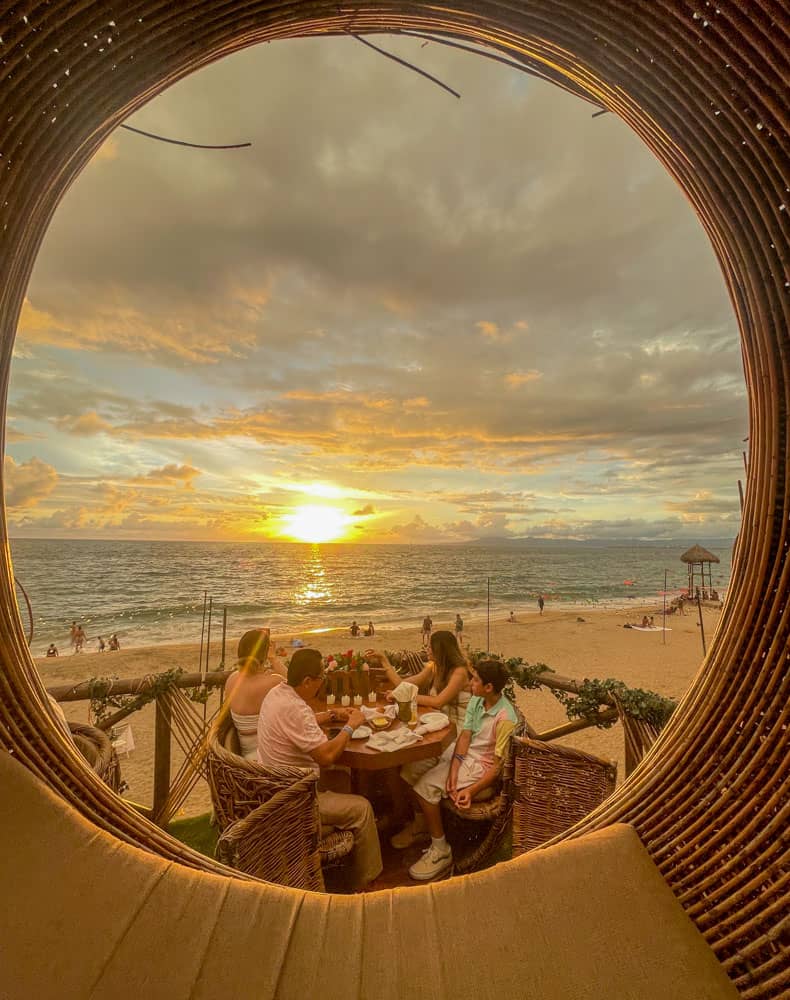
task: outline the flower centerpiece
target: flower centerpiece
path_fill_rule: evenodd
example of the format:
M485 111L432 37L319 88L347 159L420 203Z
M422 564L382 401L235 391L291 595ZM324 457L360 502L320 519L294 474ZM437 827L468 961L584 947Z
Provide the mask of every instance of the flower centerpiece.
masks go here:
M344 652L328 654L324 660L324 669L327 676L327 688L340 696L342 704L347 704L351 701L342 701L350 695L354 695L355 704L361 704L364 695L368 693L369 685L369 666L362 653L350 649Z

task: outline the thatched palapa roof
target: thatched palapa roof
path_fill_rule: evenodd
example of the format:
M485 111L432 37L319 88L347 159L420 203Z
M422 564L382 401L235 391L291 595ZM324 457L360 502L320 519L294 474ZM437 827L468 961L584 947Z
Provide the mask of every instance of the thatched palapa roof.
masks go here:
M698 544L690 548L680 556L681 561L688 563L699 563L706 562L719 563L720 559L714 554L709 551Z

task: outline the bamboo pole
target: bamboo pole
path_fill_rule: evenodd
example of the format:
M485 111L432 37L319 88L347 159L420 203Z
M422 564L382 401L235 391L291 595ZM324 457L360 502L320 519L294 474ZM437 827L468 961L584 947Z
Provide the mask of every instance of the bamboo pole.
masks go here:
M203 649L205 626L207 602L207 591L204 589L204 598L200 645L199 654L199 670L202 669L203 655Z
M701 635L703 651L703 655L706 655L706 643L704 630L704 626L702 614L701 598L698 595L697 601L699 621L699 625L701 630Z
M487 634L486 649L490 654L490 577L487 577Z
M59 702L81 701L90 699L93 685L89 680L74 685L66 684L53 686L47 689L48 693ZM151 687L152 682L156 679L156 675L145 675L147 676L112 681L110 690L117 695L139 694ZM197 673L185 673L175 679L174 685L182 688L193 687L201 684L201 675ZM227 676L223 671L208 672L203 682L208 686L224 686Z
M203 686L208 669L210 653L211 630L213 606L213 597L209 597L208 620L206 645L206 653L205 664L201 663L201 686ZM207 708L205 700L203 703L203 720L205 725L206 720Z
M171 724L172 707L169 693L165 692L156 699L154 758L153 815L153 821L159 825L159 818L163 812L169 796L170 784L171 756Z
M579 719L559 726L538 734L534 738L545 743L579 731L608 722L616 721L618 714L616 708L610 708L600 713L596 719Z

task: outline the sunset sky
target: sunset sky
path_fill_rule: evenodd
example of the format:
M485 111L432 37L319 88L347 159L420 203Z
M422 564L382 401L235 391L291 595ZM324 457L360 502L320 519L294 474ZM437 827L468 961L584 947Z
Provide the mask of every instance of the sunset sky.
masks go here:
M735 319L709 242L680 190L639 140L611 113L593 119L590 105L507 67L420 40L380 37L376 42L426 69L462 93L460 100L351 39L275 42L229 58L168 90L129 120L139 128L197 142L253 142L251 150L195 151L116 131L67 194L44 241L20 324L11 379L5 464L8 517L14 537L356 540L368 542L439 542L510 536L641 538L734 536L747 402Z

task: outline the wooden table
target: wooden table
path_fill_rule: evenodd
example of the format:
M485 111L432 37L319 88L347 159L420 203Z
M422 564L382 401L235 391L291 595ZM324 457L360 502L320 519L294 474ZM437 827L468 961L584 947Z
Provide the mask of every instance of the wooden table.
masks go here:
M378 771L390 768L399 768L406 764L439 756L456 738L456 726L451 723L441 731L425 734L422 739L410 745L393 751L383 752L368 747L368 739L350 740L345 750L336 763L359 771ZM336 705L328 707L325 701L317 701L309 703L316 713L340 707ZM399 728L404 728L405 724L396 719L390 728L384 731L389 733ZM322 729L339 729L342 723L334 722L325 724ZM437 710L428 708L419 708L420 715ZM383 707L383 703L379 701L378 708Z

